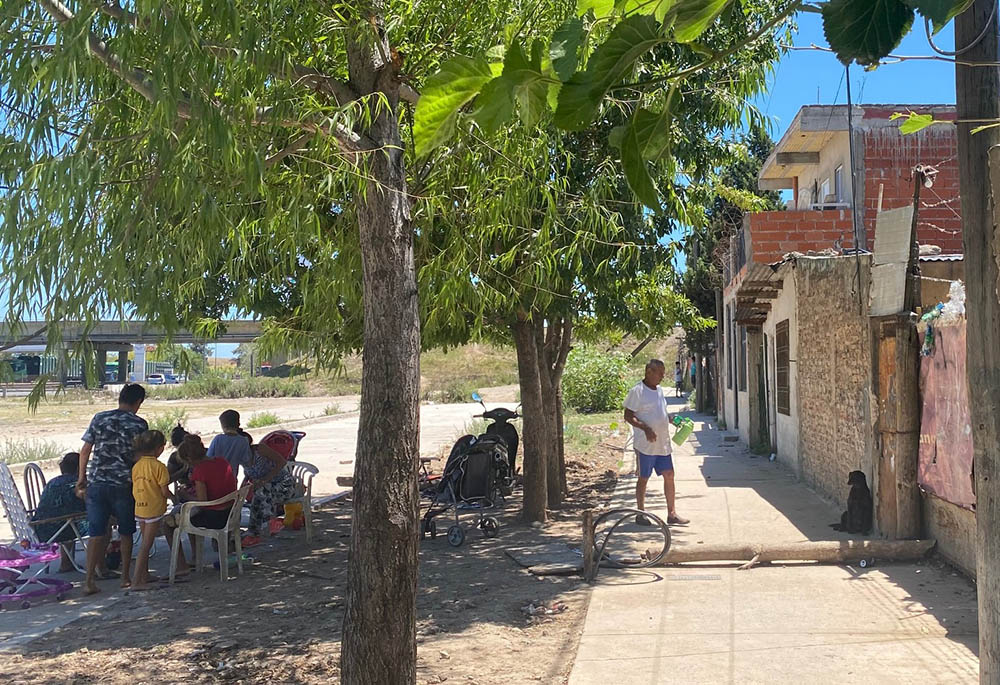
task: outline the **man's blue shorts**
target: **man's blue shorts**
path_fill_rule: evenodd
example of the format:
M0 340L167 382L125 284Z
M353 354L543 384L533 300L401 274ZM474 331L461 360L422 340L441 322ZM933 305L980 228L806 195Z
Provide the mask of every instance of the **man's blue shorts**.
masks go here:
M119 485L99 482L88 484L85 498L89 531L91 536L102 536L106 534L110 517L114 516L117 520L119 534L131 536L136 530L134 507L135 503L133 497L131 485Z
M645 478L649 478L655 469L657 475L662 475L666 472L674 469L671 455L661 456L663 455L647 455L637 451L639 457L640 477Z

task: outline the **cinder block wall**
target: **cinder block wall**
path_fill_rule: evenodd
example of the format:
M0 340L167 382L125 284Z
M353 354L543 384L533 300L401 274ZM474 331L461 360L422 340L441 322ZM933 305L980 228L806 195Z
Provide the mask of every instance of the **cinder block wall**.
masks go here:
M872 484L871 351L868 316L869 266L867 257L861 257L860 264L852 257L796 259L795 275L798 304L797 382L798 386L802 478L821 494L843 506L848 494L847 477L851 470L862 469Z

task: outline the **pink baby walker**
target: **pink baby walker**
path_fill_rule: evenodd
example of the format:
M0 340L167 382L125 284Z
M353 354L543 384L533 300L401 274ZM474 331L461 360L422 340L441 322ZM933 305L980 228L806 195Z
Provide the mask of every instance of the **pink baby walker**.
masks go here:
M10 608L10 605L16 605L23 609L30 608L33 599L54 595L57 601L61 601L72 587L72 583L60 579L48 577L40 577L47 569L50 562L60 560L59 544L32 544L27 547L7 546L0 546L0 610ZM31 571L31 567L37 567L36 571Z

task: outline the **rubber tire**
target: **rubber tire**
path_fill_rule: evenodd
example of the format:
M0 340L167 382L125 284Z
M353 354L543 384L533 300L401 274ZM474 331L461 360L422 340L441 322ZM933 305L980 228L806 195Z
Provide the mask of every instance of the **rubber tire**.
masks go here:
M432 539L437 537L438 532L437 531L436 523L433 519L428 522L428 531Z
M490 516L483 519L480 526L484 534L488 538L493 538L497 536L499 532L500 524L497 518Z
M517 451L519 444L519 437L516 428L510 423L499 424L492 423L487 426L486 433L499 436L504 442L507 448L508 455L509 475L513 479L516 471L516 461Z
M464 529L460 526L454 525L448 529L447 536L449 544L453 547L459 547L464 543L466 536Z
M30 601L26 600L21 603L20 607L25 610L30 609L31 605Z

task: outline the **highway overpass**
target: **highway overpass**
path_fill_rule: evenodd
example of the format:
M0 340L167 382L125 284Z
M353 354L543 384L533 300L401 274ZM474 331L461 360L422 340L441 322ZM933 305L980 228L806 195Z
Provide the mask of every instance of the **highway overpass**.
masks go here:
M162 328L145 322L111 321L102 321L95 324L85 338L96 347L107 350L120 350L131 349L134 344L155 344L163 341L165 335ZM251 342L260 336L262 327L260 321L244 320L229 320L221 323L224 330L215 338L208 340L184 329L176 331L170 341L181 344L198 342L245 343ZM21 345L43 345L47 343L48 333L46 321L24 321L20 328L11 332L6 324L0 326L0 349L15 343ZM78 323L66 322L59 327L62 343L69 344L80 342L83 338L84 326Z

